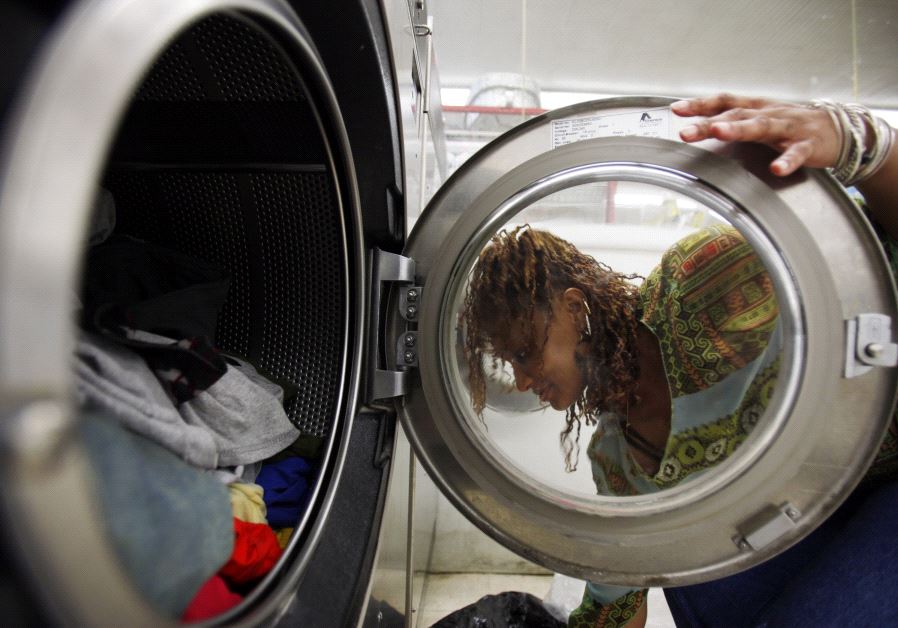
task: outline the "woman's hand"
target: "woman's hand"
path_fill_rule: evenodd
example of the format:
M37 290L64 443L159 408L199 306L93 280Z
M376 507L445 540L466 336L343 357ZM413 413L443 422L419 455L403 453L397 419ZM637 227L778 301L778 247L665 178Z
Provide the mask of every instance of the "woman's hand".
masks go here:
M802 166L821 168L834 166L840 153L841 137L830 115L826 110L803 105L758 98L720 94L712 97L689 99L673 103L670 108L675 114L686 117L699 116L705 117L682 130L679 137L688 143L713 138L723 141L745 141L765 144L782 153L771 163L770 171L777 176L787 176Z
M802 166L822 168L835 166L841 150L842 135L826 109L759 98L721 94L711 97L690 99L672 103L671 108L675 114L686 117L699 116L704 117L681 131L680 136L687 143L713 138L723 141L745 141L765 144L782 153L770 164L770 171L777 176L786 176ZM898 240L898 143L896 141L877 172L857 185L874 217L894 239Z

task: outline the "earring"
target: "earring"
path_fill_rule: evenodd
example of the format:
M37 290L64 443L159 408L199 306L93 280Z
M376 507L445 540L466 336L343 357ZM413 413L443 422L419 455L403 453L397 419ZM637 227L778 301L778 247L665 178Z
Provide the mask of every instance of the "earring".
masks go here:
M586 327L585 332L581 333L581 342L590 338L592 334L591 325L589 318L591 311L586 301L584 299L583 304L586 311L585 322Z

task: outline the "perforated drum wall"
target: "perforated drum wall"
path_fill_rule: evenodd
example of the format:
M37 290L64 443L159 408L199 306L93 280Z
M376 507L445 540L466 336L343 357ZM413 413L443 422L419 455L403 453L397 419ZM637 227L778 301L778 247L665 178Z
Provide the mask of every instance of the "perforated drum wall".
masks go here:
M214 14L192 27L161 56L137 95L139 100L161 101L221 99L227 101L259 102L264 101L294 101L303 99L302 89L293 70L268 36L237 17Z
M159 243L225 268L231 278L229 294L219 318L216 346L247 357L277 378L289 380L299 390L287 407L288 416L304 434L326 435L334 419L339 387L345 320L344 249L340 219L327 174L320 171L197 171L174 169L138 169L111 173L106 184L116 199L120 232Z
M162 54L142 84L125 119L105 182L117 201L118 231L158 243L221 266L231 277L229 295L219 319L217 345L224 350L245 356L274 376L292 382L299 391L287 406L288 416L303 433L324 437L336 416L346 331L345 274L347 252L340 209L324 161L325 149L299 78L271 37L236 16L212 15L186 31ZM170 124L174 119L188 120L188 124Z

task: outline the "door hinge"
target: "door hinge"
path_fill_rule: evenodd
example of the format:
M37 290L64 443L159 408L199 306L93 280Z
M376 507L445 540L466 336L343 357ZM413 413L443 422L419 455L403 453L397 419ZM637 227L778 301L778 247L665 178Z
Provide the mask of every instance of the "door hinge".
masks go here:
M893 367L898 365L898 344L891 342L891 318L886 315L875 313L864 313L858 315L853 319L847 320L846 346L845 377L850 378L865 374L875 366Z
M414 285L415 273L415 262L410 258L374 248L370 256L372 272L371 301L371 333L369 339L369 374L367 388L367 402L398 397L408 393L409 369L418 367L418 342L417 331L408 327L417 323L423 291L421 286ZM382 348L384 344L385 322L381 320L381 305L388 292L384 286L389 283L399 288L397 301L399 313L407 322L405 331L399 335L394 352L388 351L383 361L385 368L381 368Z

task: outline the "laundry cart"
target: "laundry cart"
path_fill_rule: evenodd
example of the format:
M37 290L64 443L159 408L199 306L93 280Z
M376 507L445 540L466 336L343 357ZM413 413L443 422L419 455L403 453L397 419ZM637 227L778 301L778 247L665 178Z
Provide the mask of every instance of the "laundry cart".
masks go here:
M751 567L799 541L838 506L863 477L893 420L897 359L895 286L874 233L856 205L827 173L804 171L777 181L765 169L770 157L762 148L681 144L668 97L629 97L583 103L544 114L503 133L443 182L432 31L424 2L237 0L88 0L2 4L7 53L2 70L2 155L0 165L0 425L4 612L26 624L145 625L198 621L219 625L402 625L413 621L412 580L430 540L415 537L411 450L449 501L481 530L520 555L564 575L644 588L700 582ZM543 475L523 426L549 421L541 408L519 400L498 360L488 370L486 412L473 411L463 320L470 271L495 234L527 225L563 231L584 250L599 243L602 256L642 241L650 251L671 234L672 208L679 228L708 226L739 234L762 266L777 304L776 373L736 439L684 448L681 456L720 456L712 471L648 494L608 495ZM422 213L407 238L405 217Z

